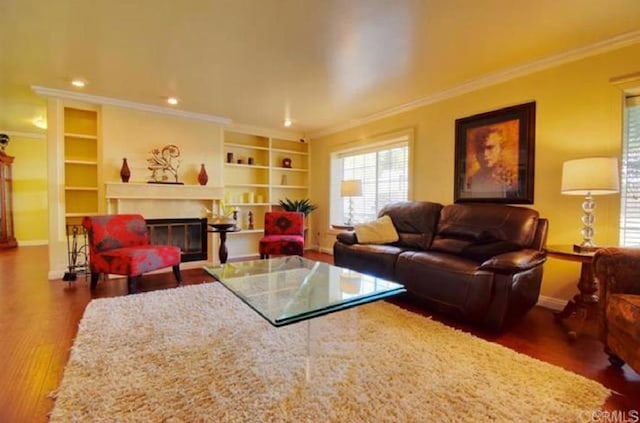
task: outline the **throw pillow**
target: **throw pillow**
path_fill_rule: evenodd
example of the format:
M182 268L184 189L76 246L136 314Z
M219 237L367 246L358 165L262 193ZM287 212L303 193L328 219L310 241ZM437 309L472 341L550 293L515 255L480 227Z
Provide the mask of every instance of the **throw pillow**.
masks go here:
M390 217L386 215L374 221L355 225L355 232L359 243L364 244L382 244L395 242L399 240L399 237L397 232Z

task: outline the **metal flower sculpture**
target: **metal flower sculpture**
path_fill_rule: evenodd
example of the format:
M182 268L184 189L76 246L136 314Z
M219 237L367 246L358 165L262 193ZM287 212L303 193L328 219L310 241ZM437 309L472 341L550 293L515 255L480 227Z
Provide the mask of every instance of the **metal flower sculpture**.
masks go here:
M178 176L177 171L181 161L177 159L180 155L180 149L175 145L166 145L161 150L156 148L151 151L152 157L146 160L149 164L148 168L151 172L151 180L154 182L168 182L171 175L177 184L178 180Z

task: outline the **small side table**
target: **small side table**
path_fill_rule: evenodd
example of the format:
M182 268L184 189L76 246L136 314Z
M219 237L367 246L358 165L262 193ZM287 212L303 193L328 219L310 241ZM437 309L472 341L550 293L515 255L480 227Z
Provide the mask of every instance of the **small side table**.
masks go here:
M572 245L553 245L547 247L547 252L549 256L557 259L582 263L581 266L580 278L577 285L579 292L566 305L562 311L554 314L554 318L557 322L575 320L576 326L569 324L569 328L568 335L571 340L575 340L579 333L583 332L586 322L597 319L598 313L598 303L599 299L597 294L598 288L597 282L593 274L592 263L595 252L575 252Z
M210 233L218 233L220 237L219 256L220 263L223 264L227 262L228 254L227 246L226 245L227 233L232 232L238 232L242 229L236 226L224 229L220 228L211 227L208 231Z

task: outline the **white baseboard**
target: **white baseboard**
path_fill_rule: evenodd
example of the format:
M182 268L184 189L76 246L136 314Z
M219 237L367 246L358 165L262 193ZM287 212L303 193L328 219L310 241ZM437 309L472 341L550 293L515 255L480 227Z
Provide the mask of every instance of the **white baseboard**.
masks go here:
M566 300L540 295L538 300L537 305L555 311L562 311L567 304L567 300Z
M319 250L321 253L325 253L331 255L333 255L333 250L332 248L320 247Z
M48 240L46 239L42 239L44 240L17 240L18 244L19 247L28 246L37 246L48 245Z

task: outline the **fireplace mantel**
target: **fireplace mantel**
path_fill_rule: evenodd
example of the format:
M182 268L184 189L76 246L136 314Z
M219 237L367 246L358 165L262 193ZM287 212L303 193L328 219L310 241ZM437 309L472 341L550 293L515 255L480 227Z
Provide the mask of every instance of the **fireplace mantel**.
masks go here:
M204 217L204 207L210 210L214 210L217 202L223 198L223 187L191 185L130 183L111 182L106 184L105 195L107 203L108 214L123 213L138 213L148 218L183 218Z

